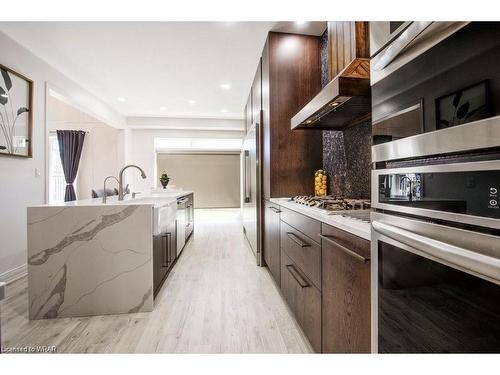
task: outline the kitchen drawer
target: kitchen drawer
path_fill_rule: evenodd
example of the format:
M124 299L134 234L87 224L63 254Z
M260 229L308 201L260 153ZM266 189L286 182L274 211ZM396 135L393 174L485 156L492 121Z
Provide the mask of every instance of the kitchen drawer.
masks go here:
M321 234L329 239L361 256L366 259L370 259L370 241L366 240L362 238L347 232L331 226L326 224L322 224Z
M300 325L315 351L321 353L321 336L322 332L321 323L321 293L301 271L297 266L283 251L281 254L281 287L282 293L290 308L293 312L297 321Z
M315 286L321 289L321 245L317 243L307 236L286 223L282 221L281 224L281 250L286 252L287 256L291 258L311 281L312 281Z
M281 207L281 220L285 222L291 226L305 234L312 239L318 243L322 242L319 236L321 232L321 223L318 221L309 217L288 209Z

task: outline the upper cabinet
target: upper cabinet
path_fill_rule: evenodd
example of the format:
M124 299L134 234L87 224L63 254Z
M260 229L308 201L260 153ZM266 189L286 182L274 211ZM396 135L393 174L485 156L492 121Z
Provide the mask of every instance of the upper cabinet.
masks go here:
M370 66L369 53L369 22L334 22L328 22L328 44L329 72L330 82L313 98L294 114L291 120L291 128L340 130L369 119L371 114Z
M262 56L262 106L263 112L262 135L262 173L263 195L265 199L276 197L288 197L298 195L309 195L314 194L312 180L315 170L322 167L322 134L318 132L298 132L290 130L290 121L293 115L309 101L320 89L320 37L302 35L270 32L268 36Z
M270 32L258 63L245 111L246 125L247 131L257 125L259 137L258 142L260 158L259 168L261 176L262 197L265 199L298 195L310 195L314 193L312 178L314 171L322 167L322 134L313 132L295 132L290 129L290 121L293 115L318 93L321 88L320 77L320 36L315 36Z

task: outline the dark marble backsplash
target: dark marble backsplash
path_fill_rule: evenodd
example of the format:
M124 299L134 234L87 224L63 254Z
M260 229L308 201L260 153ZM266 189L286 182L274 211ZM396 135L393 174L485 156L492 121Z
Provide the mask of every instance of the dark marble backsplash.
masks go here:
M371 153L371 121L366 122L341 131L323 131L323 168L326 172L328 176L328 190L329 194L342 196L349 198L361 198L370 199ZM321 66L321 83L323 88L329 81L328 33L325 31L321 38L320 50Z
M343 131L323 131L323 168L326 172L328 176L328 188L329 194L336 195L340 195L349 198L359 198L370 199L371 151L371 122L369 121L364 123L354 126Z
M321 86L324 87L329 81L329 65L328 42L328 32L327 30L321 35L320 46L320 52L321 74Z

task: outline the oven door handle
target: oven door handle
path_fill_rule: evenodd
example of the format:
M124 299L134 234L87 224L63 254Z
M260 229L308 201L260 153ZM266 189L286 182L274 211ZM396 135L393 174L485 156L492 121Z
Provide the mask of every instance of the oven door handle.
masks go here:
M411 247L423 254L428 255L436 259L441 260L450 265L455 265L462 269L494 281L500 284L500 259L482 254L463 248L414 233L405 229L376 220L372 224L373 229L377 232L401 243Z

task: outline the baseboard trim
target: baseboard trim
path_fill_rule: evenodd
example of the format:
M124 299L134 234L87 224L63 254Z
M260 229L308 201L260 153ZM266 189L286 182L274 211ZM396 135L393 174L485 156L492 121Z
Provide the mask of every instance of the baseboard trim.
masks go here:
M0 274L0 282L4 282L7 284L9 284L27 275L27 266L28 265L24 264L15 268Z

